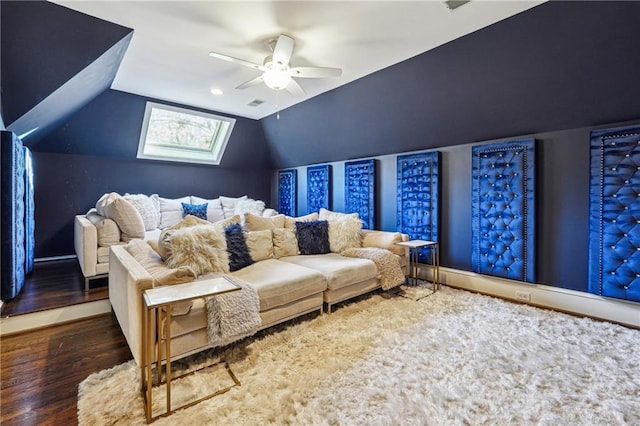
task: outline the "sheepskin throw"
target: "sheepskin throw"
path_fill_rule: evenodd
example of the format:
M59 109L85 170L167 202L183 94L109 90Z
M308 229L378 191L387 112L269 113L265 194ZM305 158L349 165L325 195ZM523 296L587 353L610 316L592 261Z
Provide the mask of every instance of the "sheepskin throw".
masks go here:
M208 341L211 346L224 346L248 336L255 334L262 324L259 312L260 304L257 292L249 283L232 276L225 274L225 278L241 287L241 290L213 296L206 299L208 322Z
M372 260L376 265L378 272L378 278L383 290L387 290L405 283L405 278L400 265L400 257L385 249L375 248L351 248L340 254L347 257L362 258Z
M170 254L166 261L167 266L171 268L177 268L183 266L190 266L198 276L210 272L218 272L229 273L229 261L226 244L225 234L213 225L197 225L195 226L178 229L167 237L170 248Z

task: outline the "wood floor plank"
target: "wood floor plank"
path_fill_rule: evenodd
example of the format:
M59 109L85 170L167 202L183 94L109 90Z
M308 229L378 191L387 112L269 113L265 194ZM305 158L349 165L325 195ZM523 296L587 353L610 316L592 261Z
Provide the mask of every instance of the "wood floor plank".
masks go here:
M70 425L77 424L77 396L78 384L91 374L132 359L131 353L115 317L111 313L100 316L1 338L0 343L0 424L5 425L62 425Z

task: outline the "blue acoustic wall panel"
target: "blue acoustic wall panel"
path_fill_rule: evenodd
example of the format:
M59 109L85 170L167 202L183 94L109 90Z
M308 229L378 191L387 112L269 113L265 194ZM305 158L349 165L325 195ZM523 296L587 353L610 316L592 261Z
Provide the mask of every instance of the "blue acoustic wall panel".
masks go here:
M591 132L590 183L589 286L589 291L599 295L640 302L640 127L632 127L605 129Z
M31 152L27 147L24 147L24 163L25 167L24 171L25 187L25 270L25 274L29 274L33 269L34 263L35 241L35 217L34 184L34 173L33 160Z
M315 166L307 167L307 207L309 213L319 211L321 208L330 209L331 173L331 165L321 165L319 166Z
M472 152L472 264L474 272L534 283L535 277L535 139L474 146Z
M290 216L296 216L297 198L297 172L294 168L289 170L283 170L278 173L278 212Z
M375 229L375 159L347 162L345 164L345 213L358 212L360 219L364 222L363 229Z
M1 232L2 236L0 254L2 267L0 274L1 281L0 292L1 299L5 301L16 297L24 285L25 273L25 227L24 189L25 185L24 172L24 151L21 141L11 132L1 130L0 141L1 173Z
M440 170L439 151L397 156L397 232L407 233L412 240L439 241L439 206ZM420 263L426 263L430 262L427 249L421 249L418 254Z

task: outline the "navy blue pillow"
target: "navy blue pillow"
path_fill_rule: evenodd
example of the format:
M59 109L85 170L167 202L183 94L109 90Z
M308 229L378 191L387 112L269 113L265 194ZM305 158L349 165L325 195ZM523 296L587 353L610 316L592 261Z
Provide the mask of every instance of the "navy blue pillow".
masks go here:
M251 257L248 247L246 243L243 230L240 224L236 223L225 228L225 234L227 245L227 251L229 255L229 268L231 272L241 269L254 263L254 261Z
M198 204L200 205L193 204L181 203L183 208L183 217L186 217L188 215L192 215L197 217L201 219L207 220L207 211L208 203Z
M328 222L324 220L320 220L316 221L304 222L299 221L295 223L299 250L301 254L307 255L318 254L323 254L330 253L329 235L328 228Z

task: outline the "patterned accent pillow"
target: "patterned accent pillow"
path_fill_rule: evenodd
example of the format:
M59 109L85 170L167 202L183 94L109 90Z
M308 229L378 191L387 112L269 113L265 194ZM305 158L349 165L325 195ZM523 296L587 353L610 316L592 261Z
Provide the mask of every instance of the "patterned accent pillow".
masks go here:
M182 202L183 213L183 217L190 215L192 215L198 218L206 220L207 218L207 211L208 203L201 204L195 205L197 204L189 204Z
M244 232L240 224L236 223L225 228L225 233L227 246L227 250L229 258L229 270L232 272L248 266L254 263L254 261L251 256L244 236Z
M305 222L297 222L295 223L299 249L301 254L305 255L320 254L325 254L330 252L328 221L319 221Z

